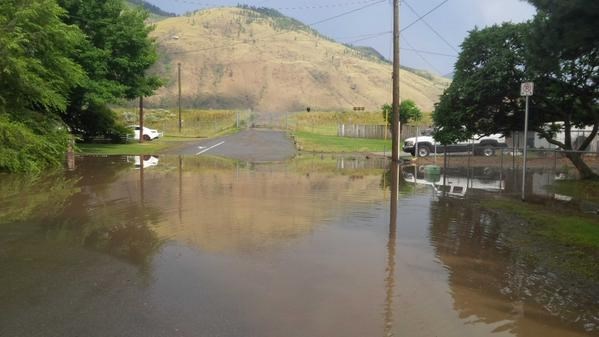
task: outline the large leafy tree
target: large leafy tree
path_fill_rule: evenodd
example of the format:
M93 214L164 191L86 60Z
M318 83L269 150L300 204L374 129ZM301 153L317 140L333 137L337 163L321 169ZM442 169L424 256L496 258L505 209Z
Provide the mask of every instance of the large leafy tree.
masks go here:
M597 30L592 28L599 18L599 6L592 1L580 0L567 2L554 0L531 0L538 8L538 13L531 22L520 24L506 24L473 30L462 45L462 51L456 65L456 74L453 82L443 95L433 114L434 122L442 127L435 137L444 144L470 137L474 134L508 133L522 128L524 106L519 92L520 82L531 81L535 83L535 95L531 99L532 105L530 127L548 141L564 150L583 178L597 178L596 174L584 163L578 151L586 149L595 137L599 128L599 110L597 106L599 95L597 84L599 77L599 38ZM572 135L572 128L592 125L592 130L576 147ZM563 142L556 140L556 134L562 132L565 136Z
M50 113L64 111L68 104L68 94L72 88L83 82L85 77L81 67L70 58L70 51L84 40L83 34L75 27L65 24L61 19L65 14L63 9L56 4L54 0L2 0L0 4L0 113L10 114L14 118L22 119L24 112L31 111Z
M87 72L89 78L71 92L69 105L64 117L65 121L76 131L87 137L121 132L116 123L114 114L106 105L143 96L150 96L161 84L158 77L147 75L147 70L158 60L154 41L148 36L152 29L145 21L148 17L148 12L126 7L121 0L60 0L59 2L68 12L67 22L78 26L87 36L71 55Z
M63 22L64 10L53 0L1 0L0 5L0 171L35 173L60 164L68 143L68 134L58 115L67 109L70 91L85 80L85 75L81 67L70 58L70 51L83 40L84 36L77 27L68 25Z

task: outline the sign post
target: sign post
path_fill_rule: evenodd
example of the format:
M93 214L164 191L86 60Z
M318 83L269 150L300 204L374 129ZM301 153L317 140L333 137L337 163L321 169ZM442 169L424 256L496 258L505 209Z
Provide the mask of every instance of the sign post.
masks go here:
M521 198L524 202L525 198L526 175L527 165L527 153L528 129L529 107L529 98L533 95L534 91L534 83L530 82L524 82L521 86L521 96L526 96L525 111L524 138L523 147L523 162L522 185Z

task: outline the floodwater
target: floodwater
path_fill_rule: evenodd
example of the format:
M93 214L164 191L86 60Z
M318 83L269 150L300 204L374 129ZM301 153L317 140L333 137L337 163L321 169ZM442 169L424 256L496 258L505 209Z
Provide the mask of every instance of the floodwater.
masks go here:
M564 280L531 264L506 243L498 220L468 200L518 190L518 181L507 173L471 170L465 175L458 170L443 177L452 187L446 190L430 184L416 166L389 170L383 162L312 156L276 164L255 164L212 158L184 157L119 157L77 157L76 169L33 179L0 175L0 336L289 336L586 336L599 334L599 298L587 288ZM550 178L548 172L530 176L532 192ZM399 193L388 188L399 180Z

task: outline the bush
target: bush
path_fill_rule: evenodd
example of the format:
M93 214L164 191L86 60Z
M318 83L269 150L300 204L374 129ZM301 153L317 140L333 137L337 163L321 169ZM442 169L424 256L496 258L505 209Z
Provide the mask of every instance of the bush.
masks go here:
M43 124L47 129L38 126L36 132L24 123L9 120L6 116L0 116L0 171L15 173L19 172L36 174L50 167L57 167L62 164L64 155L67 149L69 138L70 137L65 127L56 124L56 122L45 120Z

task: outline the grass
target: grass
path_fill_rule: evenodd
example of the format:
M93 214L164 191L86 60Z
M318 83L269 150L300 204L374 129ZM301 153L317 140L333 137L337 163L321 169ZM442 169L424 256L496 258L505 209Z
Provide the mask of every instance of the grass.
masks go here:
M201 138L212 137L235 126L236 123L237 113L231 110L216 110L184 109L182 112L182 132L179 133L178 113L176 109L172 110L166 109L146 109L144 116L144 126L151 128L156 129L168 136L175 136L196 137ZM128 124L138 124L138 115L135 109L118 108L114 108L123 123ZM251 117L246 111L240 114L240 124L245 125Z
M296 114L290 117L290 124L294 127L296 131L303 131L325 135L331 135L333 136L337 134L337 129L339 124L383 125L385 124L381 111L372 111L358 112L354 111L342 112L329 111L327 112L304 112Z
M599 249L599 218L593 215L589 216L581 214L573 214L566 212L561 212L557 213L554 208L550 208L540 205L531 204L509 199L496 199L482 203L485 207L507 211L528 222L533 226L532 230L536 233L552 241L555 241L566 245L577 246L582 248Z
M391 147L391 141L389 140L350 138L319 134L303 131L298 131L293 133L301 151L330 153L353 152L377 152L390 151Z
M112 144L78 144L79 152L85 154L117 155L130 155L153 154L157 154L166 149L180 144L187 141L192 141L196 138L184 137L179 137L165 136L164 138L142 143Z
M550 190L555 193L566 195L570 196L576 199L599 203L599 181L595 181L593 180L589 181L575 180L567 180L563 181L558 181L550 187Z
M599 282L599 217L568 212L558 212L553 208L545 206L523 203L517 200L507 199L496 199L481 202L484 208L492 209L508 216L506 222L514 222L513 217L523 220L528 224L524 226L516 228L516 236L527 237L527 239L518 241L518 248L528 250L537 261L542 261L566 273L573 273Z

